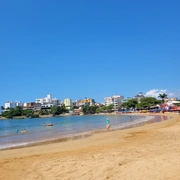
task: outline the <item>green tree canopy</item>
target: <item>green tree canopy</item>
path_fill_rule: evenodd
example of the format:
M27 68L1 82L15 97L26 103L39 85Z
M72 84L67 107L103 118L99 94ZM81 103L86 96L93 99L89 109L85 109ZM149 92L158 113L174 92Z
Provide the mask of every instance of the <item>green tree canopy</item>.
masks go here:
M64 104L61 106L57 106L51 107L51 109L50 113L54 115L59 115L64 113L68 113L69 112L68 109L67 110Z
M141 99L141 102L137 105L137 109L148 109L152 106L154 106L161 103L161 101L156 99L157 98L151 97L145 97Z
M97 112L98 106L94 105L96 106L83 106L82 108L82 112L85 114L95 114Z
M121 104L120 107L123 108L128 109L132 108L135 109L138 103L139 102L135 99L129 99L128 101Z

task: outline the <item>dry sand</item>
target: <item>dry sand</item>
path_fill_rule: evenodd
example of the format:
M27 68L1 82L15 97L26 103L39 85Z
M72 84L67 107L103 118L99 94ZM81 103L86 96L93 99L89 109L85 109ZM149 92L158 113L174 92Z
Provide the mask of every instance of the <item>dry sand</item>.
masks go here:
M105 179L138 180L180 180L180 115L173 113L167 113L165 114L173 116L173 118L169 120L129 129L96 134L87 138L58 143L54 143L25 148L0 151L0 180L68 180L101 180Z

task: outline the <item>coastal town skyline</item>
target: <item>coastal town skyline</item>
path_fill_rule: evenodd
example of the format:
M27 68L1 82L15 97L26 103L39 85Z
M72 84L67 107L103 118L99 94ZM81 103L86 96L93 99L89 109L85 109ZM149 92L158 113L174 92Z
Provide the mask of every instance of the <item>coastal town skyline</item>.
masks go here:
M103 98L103 101L98 101L94 98L93 97L89 97L79 98L75 100L67 96L66 98L62 99L61 99L57 97L52 96L52 94L47 94L47 97L35 98L34 100L30 101L13 100L9 100L3 103L3 105L0 105L6 107L6 103L10 104L8 103L15 104L12 106L23 106L24 103L27 103L34 102L43 104L42 100L46 98L52 99L56 103L53 105L59 104L55 101L59 101L57 102L62 103L67 99L69 99L73 102L76 102L80 100L86 99L90 99L89 98L94 100L94 102L98 103L105 104L105 99L114 96L121 96L123 100L124 99L127 99L134 98L139 95L141 96L148 97L152 97L159 98L159 94L164 94L164 92L167 96L167 98L174 98L179 99L179 92L171 93L173 92L169 92L166 90L162 90L154 89L149 91L144 94L141 92L138 93L132 97L129 96L125 97L124 95L116 94L108 96ZM10 105L7 106L10 107ZM16 104L18 105L15 105Z
M62 99L68 96L73 99L88 97L92 97L101 103L104 97L116 94L122 94L126 97L132 97L140 91L153 93L153 88L167 92L168 96L172 94L178 94L172 97L179 97L180 87L177 81L178 73L177 69L180 65L180 57L179 53L180 41L180 23L179 18L180 14L178 1L173 1L169 2L159 1L144 2L138 3L134 1L123 2L117 1L69 1L45 3L41 0L37 2L33 1L20 2L8 0L1 3L0 12L1 17L0 42L1 75L0 90L0 105L9 100L33 101L37 97L50 93Z

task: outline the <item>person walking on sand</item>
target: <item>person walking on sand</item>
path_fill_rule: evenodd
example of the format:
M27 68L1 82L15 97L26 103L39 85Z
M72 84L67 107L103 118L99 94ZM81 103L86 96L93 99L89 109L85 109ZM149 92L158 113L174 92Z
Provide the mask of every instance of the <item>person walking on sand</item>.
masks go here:
M106 122L106 128L109 132L110 130L110 121L107 117Z

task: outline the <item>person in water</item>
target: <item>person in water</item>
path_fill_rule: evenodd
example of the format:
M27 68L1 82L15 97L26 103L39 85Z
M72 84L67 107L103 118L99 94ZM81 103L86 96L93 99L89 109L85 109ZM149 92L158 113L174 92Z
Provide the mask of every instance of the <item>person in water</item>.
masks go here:
M43 126L53 126L54 124L53 123L45 124L44 122Z
M25 128L22 132L21 130L22 133L26 133L27 131Z
M109 132L110 130L110 121L107 117L106 122L106 128Z

